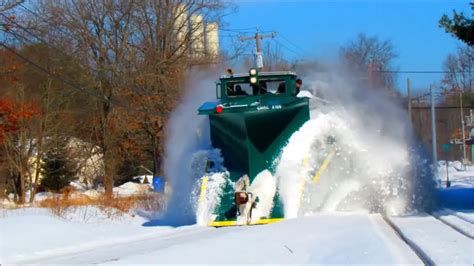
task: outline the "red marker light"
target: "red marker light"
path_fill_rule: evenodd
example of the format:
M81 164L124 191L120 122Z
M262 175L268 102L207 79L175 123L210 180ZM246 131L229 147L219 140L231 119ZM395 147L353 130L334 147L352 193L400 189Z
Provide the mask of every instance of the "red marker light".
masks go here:
M217 105L216 108L216 113L222 113L223 111L223 106L221 105Z

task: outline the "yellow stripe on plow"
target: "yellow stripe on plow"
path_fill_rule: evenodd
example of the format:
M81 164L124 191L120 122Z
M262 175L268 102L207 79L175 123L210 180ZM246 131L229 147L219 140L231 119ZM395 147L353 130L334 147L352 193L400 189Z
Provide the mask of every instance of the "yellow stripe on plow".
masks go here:
M317 172L313 177L313 183L317 183L318 182L321 175L323 171L325 171L329 165L336 151L333 149L325 159L322 164L318 171Z
M200 190L199 202L200 204L203 203L206 197L206 193L208 185L208 178L209 177L206 176L202 177L202 178Z
M300 185L299 194L299 199L297 205L297 214L299 210L299 209L301 205L301 201L302 201L305 190L306 184L306 180L305 176L302 176ZM308 166L309 160L309 155L307 154L304 158L302 164L302 166L306 168Z
M237 226L248 225L246 224L237 224L237 221L213 221L208 224L208 226L215 227L233 226ZM278 222L284 220L284 218L270 218L266 219L259 219L258 221L250 223L249 225L257 225L268 224Z

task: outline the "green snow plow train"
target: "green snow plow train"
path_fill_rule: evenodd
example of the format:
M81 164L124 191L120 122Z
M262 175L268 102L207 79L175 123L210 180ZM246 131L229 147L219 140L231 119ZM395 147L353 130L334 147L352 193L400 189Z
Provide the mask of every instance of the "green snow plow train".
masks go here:
M309 106L308 99L295 97L299 90L296 85L297 75L293 72L259 72L255 69L250 69L249 73L239 74L234 74L229 69L227 75L223 75L216 84L216 90L217 102L206 102L199 109L199 115L209 115L211 141L214 148L220 149L232 185L225 185L219 196L219 202L212 212L211 221L206 222L210 226L226 226L252 224L264 224L274 222L283 219L283 206L276 189L276 182L267 182L265 175L271 178L275 171L274 162L292 134L300 128L309 118ZM206 193L208 193L208 175L201 178L199 204L206 204ZM255 212L260 207L266 211Z

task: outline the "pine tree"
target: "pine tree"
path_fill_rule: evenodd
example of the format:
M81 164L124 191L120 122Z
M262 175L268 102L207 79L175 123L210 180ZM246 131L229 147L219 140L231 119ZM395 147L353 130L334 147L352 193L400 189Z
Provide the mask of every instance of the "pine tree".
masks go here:
M445 15L442 16L439 22L439 26L445 29L449 33L450 33L457 38L464 42L471 47L474 46L474 20L469 18L465 16L462 12L458 13L455 11L453 11L453 17L452 19ZM474 3L470 3L472 11L474 9Z
M55 192L59 192L63 188L69 184L73 179L75 174L73 164L68 158L65 149L61 147L56 147L51 150L47 152L43 160L42 174L45 175L41 181L41 185L45 190Z

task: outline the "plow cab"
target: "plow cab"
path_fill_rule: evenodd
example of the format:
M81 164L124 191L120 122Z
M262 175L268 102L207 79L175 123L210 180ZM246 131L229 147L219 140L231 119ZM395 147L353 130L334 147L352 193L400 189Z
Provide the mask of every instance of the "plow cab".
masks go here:
M211 191L209 182L213 182L211 173L207 173L201 181L198 211L206 210L209 214L206 224L212 226L259 224L277 221L283 218L282 204L277 191L277 182L275 176L275 164L283 148L293 133L299 129L309 118L309 106L307 98L295 97L299 92L300 81L294 72L259 72L255 69L250 69L249 73L223 75L216 84L216 95L217 101L204 103L199 109L199 114L209 116L210 135L213 147L220 149L226 171L225 181L219 185L219 191ZM216 199L210 204L210 198ZM211 197L210 193L218 193Z

